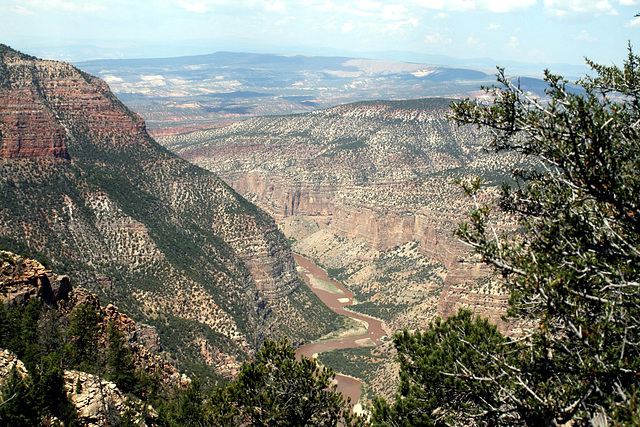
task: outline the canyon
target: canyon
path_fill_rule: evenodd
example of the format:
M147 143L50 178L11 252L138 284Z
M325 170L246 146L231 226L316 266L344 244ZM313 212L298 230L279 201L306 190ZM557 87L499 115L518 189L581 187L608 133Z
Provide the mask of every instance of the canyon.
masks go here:
M296 252L327 270L330 277L340 281L355 295L349 310L381 319L387 326L389 336L378 347L346 349L319 354L320 360L337 370L363 380L365 387L364 401L374 395L392 398L397 388L398 370L393 360L394 350L390 337L392 332L404 329L425 329L438 317L445 318L465 308L491 320L507 333L517 326L503 320L508 304L508 294L486 266L452 234L455 228L466 219L475 202L456 184L455 179L471 180L479 176L485 178L477 202L492 202L509 170L524 165L518 153L497 154L486 150L490 137L470 127L459 127L448 119L451 99L434 99L360 102L302 114L254 118L225 127L157 138L159 142L182 157L214 172L245 197L272 215ZM514 227L509 217L495 216L492 222L498 231Z
M489 138L468 127L458 127L447 119L451 99L361 102L303 114L256 118L222 128L157 138L161 143L184 158L217 173L236 190L274 216L295 251L315 261L360 296L353 309L384 319L392 329L425 328L437 316L446 317L462 307L469 308L506 328L501 319L507 304L507 296L495 281L487 277L489 273L451 233L473 207L472 202L454 182L456 178L485 177L484 201L493 198L507 171L521 162L517 154L497 155L485 150ZM497 218L496 227L509 227L509 218Z

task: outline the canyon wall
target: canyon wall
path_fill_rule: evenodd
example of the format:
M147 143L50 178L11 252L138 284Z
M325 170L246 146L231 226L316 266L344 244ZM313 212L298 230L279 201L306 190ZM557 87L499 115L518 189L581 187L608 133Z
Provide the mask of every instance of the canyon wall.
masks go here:
M470 308L499 323L506 306L506 297L494 281L486 278L491 271L475 261L467 248L453 236L453 231L473 207L472 202L454 182L455 178L486 177L488 186L481 197L488 201L497 194L497 183L521 160L514 154L500 156L486 151L487 137L468 127L458 127L447 119L450 101L441 99L362 102L299 115L257 118L223 128L159 138L160 142L183 157L218 174L236 190L274 216L296 250L325 266L360 295L361 304L353 307L384 318L393 328L424 327L437 315L445 316L455 313L460 306ZM508 218L501 218L497 227L508 226ZM386 306L391 301L396 302L396 307Z
M64 63L37 59L0 44L0 248L31 253L135 319L156 326L168 355L181 367L198 365L206 375L228 375L253 353L265 338L288 336L296 343L324 334L337 319L305 286L301 286L288 243L271 216L242 197L214 174L185 162L156 143L147 133L145 122L116 99L105 82Z

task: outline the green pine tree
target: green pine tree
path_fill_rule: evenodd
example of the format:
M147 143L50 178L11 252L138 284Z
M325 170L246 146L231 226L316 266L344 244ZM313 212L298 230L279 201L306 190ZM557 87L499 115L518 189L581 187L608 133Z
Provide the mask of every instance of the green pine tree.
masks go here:
M101 327L101 320L99 311L90 304L78 304L73 310L71 314L67 331L68 342L66 346L66 352L69 357L70 364L76 369L88 372L95 372L99 367L100 362L98 357L98 340Z
M401 372L399 389L394 405L390 405L383 399L375 399L372 420L374 425L426 426L443 425L454 425L461 412L479 418L489 425L499 424L497 417L503 414L498 410L492 412L490 408L501 408L501 403L492 393L493 381L483 381L490 378L506 385L510 380L509 376L501 375L498 359L501 363L511 363L509 354L501 350L507 339L491 324L485 319L477 318L468 310L460 310L458 314L443 321L437 318L428 331L411 333L406 330L394 336L394 344L397 349ZM491 357L486 356L487 349L492 351Z
M630 50L623 67L599 65L588 61L595 73L577 82L582 91L569 91L563 78L545 71L548 88L545 100L524 92L500 70L497 79L502 86L486 89L492 102L468 100L453 104L453 117L461 124L474 124L491 132L493 150L520 152L531 167L513 172L513 186L505 185L498 203L478 204L467 223L461 225L456 233L501 274L503 284L511 293L509 314L527 327L523 334L505 340L488 332L489 341L467 336L454 346L446 337L460 331L459 318L443 324L449 329L444 335L437 324L430 333L396 338L403 367L401 396L392 407L379 403L374 410L374 418L388 425L400 424L399 416L415 417L417 424L488 425L637 424L640 416L636 399L640 383L640 161L640 58ZM498 209L519 220L519 230L503 233L494 225ZM482 188L482 180L461 183L473 200ZM424 390L432 381L444 389L436 391ZM439 356L441 344L451 352L446 358Z
M227 386L216 390L208 397L204 416L207 424L229 426L242 425L265 426L315 426L360 425L363 421L351 416L349 402L337 391L334 381L335 375L331 369L321 367L315 360L304 357L300 360L296 360L295 351L285 338L280 344L268 339L251 361L243 363L238 378Z
M0 389L0 394L1 398L0 405L0 423L3 425L21 427L21 426L30 427L38 424L39 418L38 412L34 410L31 400L31 396L25 380L14 365L6 379L4 384Z
M105 377L110 380L116 383L121 391L126 392L133 392L136 386L137 379L132 355L130 350L126 347L124 334L116 328L114 322L110 322L107 328L106 371Z

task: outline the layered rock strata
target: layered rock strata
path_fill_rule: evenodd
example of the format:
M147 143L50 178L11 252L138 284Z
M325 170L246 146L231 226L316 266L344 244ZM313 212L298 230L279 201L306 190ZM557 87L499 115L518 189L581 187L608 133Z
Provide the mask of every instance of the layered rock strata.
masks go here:
M489 184L483 198L489 201L496 193L494 185L521 160L516 155L498 156L484 150L488 138L467 127L457 127L447 119L450 100L425 99L410 101L381 101L357 103L299 115L257 118L223 128L159 138L160 142L186 159L216 172L235 189L276 217L285 234L294 241L293 248L321 263L360 295L361 308L384 318L394 327L425 327L436 315L445 316L452 314L460 307L470 308L498 322L506 307L506 297L492 281L484 279L490 271L469 259L468 249L453 236L452 232L474 205L454 183L456 177L486 176ZM508 218L500 218L496 227L508 225Z

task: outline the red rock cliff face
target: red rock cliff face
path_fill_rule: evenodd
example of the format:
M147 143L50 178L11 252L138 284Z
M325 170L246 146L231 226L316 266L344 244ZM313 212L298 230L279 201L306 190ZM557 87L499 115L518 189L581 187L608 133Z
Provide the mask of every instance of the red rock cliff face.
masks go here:
M107 85L101 80L88 75L65 63L41 60L11 51L1 50L0 55L3 66L0 70L0 158L69 158L67 137L71 129L65 128L63 123L82 123L82 131L95 136L100 136L110 139L112 143L118 141L145 141L147 137L144 121L121 105L111 93ZM127 138L117 138L118 135L127 135Z
M67 150L63 130L56 122L53 114L38 95L27 89L15 91L0 90L0 158L68 158Z

